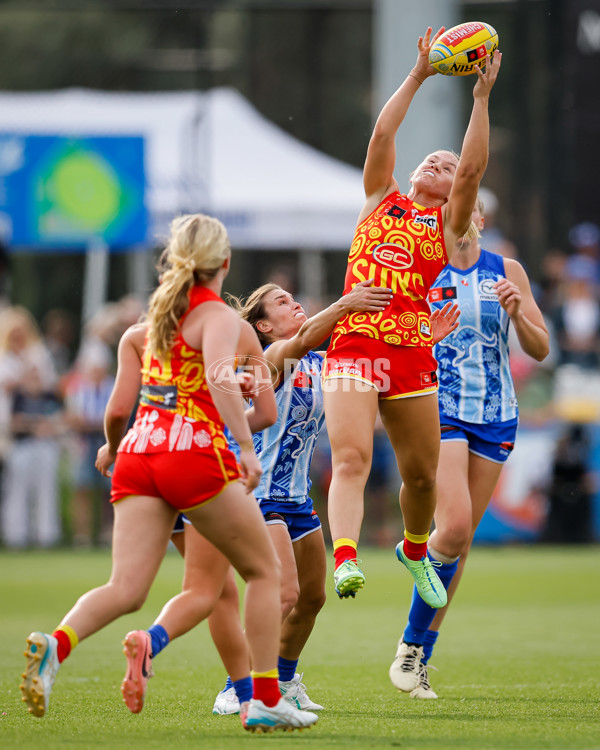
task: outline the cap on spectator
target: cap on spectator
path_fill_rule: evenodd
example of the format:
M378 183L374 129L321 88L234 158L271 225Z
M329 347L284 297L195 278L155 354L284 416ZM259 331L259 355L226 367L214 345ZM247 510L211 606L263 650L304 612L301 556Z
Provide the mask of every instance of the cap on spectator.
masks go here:
M600 244L600 228L595 224L591 222L584 222L576 225L571 228L568 235L570 243L577 248L594 246Z
M592 258L582 255L574 255L569 257L566 263L566 275L568 279L581 281L583 280L594 281L596 277L596 264Z

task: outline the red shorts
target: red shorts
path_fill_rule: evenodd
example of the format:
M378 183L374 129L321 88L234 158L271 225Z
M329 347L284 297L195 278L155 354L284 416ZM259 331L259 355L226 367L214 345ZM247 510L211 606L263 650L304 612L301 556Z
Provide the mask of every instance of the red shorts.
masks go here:
M340 379L351 379L365 384L365 388L375 387L380 399L396 399L436 392L438 387L436 371L437 363L429 347L392 345L358 333L350 333L338 337L333 345L328 349L323 369L324 390L327 390L327 383Z
M129 496L147 496L163 498L169 505L180 511L190 510L206 502L216 496L230 483L241 477L234 454L229 449L221 450L215 449L214 453L206 454L195 451L165 452L148 454L118 453L115 464L112 479L111 502L115 503Z

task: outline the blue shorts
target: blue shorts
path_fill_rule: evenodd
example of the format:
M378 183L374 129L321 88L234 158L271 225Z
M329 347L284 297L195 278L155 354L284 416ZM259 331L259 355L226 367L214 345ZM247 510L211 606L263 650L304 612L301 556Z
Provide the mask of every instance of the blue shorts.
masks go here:
M281 524L287 527L292 543L316 531L321 528L321 522L315 510L311 499L307 498L304 503L286 502L258 499L259 506L267 525Z
M517 419L499 423L485 424L472 423L449 417L440 414L441 432L441 442L454 441L468 442L469 452L496 463L505 463L513 449L518 425Z
M184 531L184 523L190 524L190 522L182 512L177 516L172 533L178 533Z

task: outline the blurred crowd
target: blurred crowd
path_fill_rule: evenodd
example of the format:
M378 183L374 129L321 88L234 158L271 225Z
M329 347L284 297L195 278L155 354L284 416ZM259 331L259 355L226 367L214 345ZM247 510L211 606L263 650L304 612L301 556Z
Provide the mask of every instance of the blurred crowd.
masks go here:
M38 324L26 308L6 304L0 311L0 542L6 547L49 547L61 544L92 546L109 545L112 522L108 481L94 469L95 457L103 439L103 415L116 372L116 348L121 334L143 314L145 302L130 295L102 307L85 326L80 340L69 312L52 308ZM568 248L549 250L540 269L527 269L530 277L538 280L532 290L544 314L551 338L551 355L541 364L522 354L516 336L511 345L512 368L521 412L521 425L541 425L553 422L562 425L547 486L543 490L548 503L546 527L541 536L548 541L591 541L591 505L597 482L589 463L590 428L600 423L600 227L587 221L571 228ZM368 482L364 542L384 546L394 544L398 535L396 502L400 480L391 448L381 425L375 426L373 469ZM330 474L329 446L325 429L319 440L312 464L313 498L326 527L326 500ZM494 197L486 195L486 223L481 246L509 257L518 257L517 248L503 236L494 221ZM293 293L297 292L293 268L271 268L264 280L275 281ZM310 316L323 307L327 301L299 297Z
M0 514L2 543L9 548L49 547L64 543L84 546L110 544L112 513L108 499L110 484L94 467L97 450L103 443L103 414L113 385L118 341L126 328L138 320L144 309L141 300L129 296L101 308L86 325L78 348L73 350L77 332L70 314L62 309L51 309L39 324L26 308L19 306L7 306L0 310L0 445L1 491Z

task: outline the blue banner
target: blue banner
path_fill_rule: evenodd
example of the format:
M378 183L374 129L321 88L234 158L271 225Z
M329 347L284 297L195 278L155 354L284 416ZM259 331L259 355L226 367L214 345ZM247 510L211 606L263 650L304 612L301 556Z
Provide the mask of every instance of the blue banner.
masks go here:
M115 249L146 242L148 221L145 199L144 138L131 136L83 138L52 136L28 136L0 133L0 226L7 244L35 249L64 249L83 250L94 240L100 239Z

